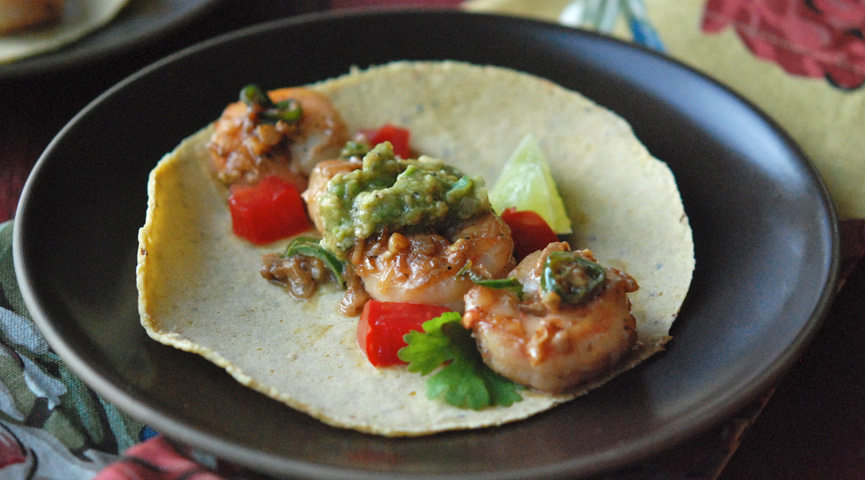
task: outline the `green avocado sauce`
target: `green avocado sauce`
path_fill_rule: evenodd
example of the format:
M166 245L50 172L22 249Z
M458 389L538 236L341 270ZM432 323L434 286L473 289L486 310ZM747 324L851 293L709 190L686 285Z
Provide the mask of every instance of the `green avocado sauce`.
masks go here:
M440 160L425 156L404 160L395 158L391 145L387 141L376 146L363 157L362 168L343 174L337 174L329 181L326 192L318 199L324 230L322 245L327 249L341 255L359 239L365 239L382 230L397 231L425 230L441 228L491 210L484 181L481 177L469 177L456 168L445 164Z

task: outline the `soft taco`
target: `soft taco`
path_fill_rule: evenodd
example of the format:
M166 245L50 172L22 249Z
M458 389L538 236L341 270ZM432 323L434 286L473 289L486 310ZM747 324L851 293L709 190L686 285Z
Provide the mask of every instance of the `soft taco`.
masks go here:
M161 160L149 178L147 220L140 232L137 275L141 323L154 340L207 358L245 385L334 426L389 436L415 436L450 430L492 426L523 419L594 389L663 349L690 284L695 262L691 231L673 175L664 163L652 157L623 119L578 94L539 77L503 68L448 62L398 62L362 70L304 87L328 99L350 133L392 123L411 131L411 149L455 167L480 188L497 180L502 165L526 134L532 134L543 151L574 230L544 251L577 250L586 262L600 264L621 284L618 292L629 306L634 325L627 349L575 384L518 388L519 401L476 409L458 408L426 394L425 377L402 366L374 368L357 345L357 318L338 312L347 295L338 282L323 282L307 299L299 299L263 279L258 267L266 256L286 249L291 237L259 246L234 234L227 200L226 175L243 184L243 172L213 172L213 136L218 122L191 136ZM364 165L370 155L394 156L390 143L363 150ZM297 165L276 175L306 177L316 164ZM351 244L359 227L329 244ZM319 197L308 192L304 197L317 209ZM290 102L282 101L283 114L293 115ZM334 228L332 222L315 223L326 230ZM411 168L428 168L418 159ZM472 281L485 270L464 276Z

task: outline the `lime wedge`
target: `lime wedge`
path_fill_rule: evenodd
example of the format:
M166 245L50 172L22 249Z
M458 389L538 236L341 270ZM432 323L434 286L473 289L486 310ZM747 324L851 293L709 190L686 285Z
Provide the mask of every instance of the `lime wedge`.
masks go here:
M502 172L489 191L489 199L496 213L501 214L506 208L514 207L518 210L531 210L540 215L548 224L556 234L567 234L572 232L571 222L564 207L564 203L557 189L543 152L534 136L530 134L524 137L504 165Z

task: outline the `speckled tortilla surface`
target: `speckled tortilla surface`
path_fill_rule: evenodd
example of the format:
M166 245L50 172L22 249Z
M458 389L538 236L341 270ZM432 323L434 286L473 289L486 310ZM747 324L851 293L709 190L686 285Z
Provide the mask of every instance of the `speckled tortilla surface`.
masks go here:
M261 254L283 250L287 240L258 248L232 234L225 189L213 179L207 167L210 126L188 138L159 162L149 179L147 221L140 231L137 275L141 321L150 336L161 343L201 355L226 370L241 383L332 425L388 436L416 436L449 430L488 427L523 419L595 388L661 350L688 290L694 267L692 236L675 181L667 166L649 154L623 119L576 93L537 77L507 69L454 62L398 62L349 73L311 86L329 97L352 130L394 123L411 129L413 149L441 158L492 185L498 170L525 134L533 133L544 150L577 233L569 240L574 248L590 248L602 263L624 270L636 279L641 288L630 296L639 334L639 347L617 368L593 383L559 396L522 389L523 400L509 407L497 407L476 411L456 408L425 397L425 378L399 367L376 369L369 364L356 345L356 318L341 316L336 307L343 293L328 285L311 301L299 301L262 279L258 272Z

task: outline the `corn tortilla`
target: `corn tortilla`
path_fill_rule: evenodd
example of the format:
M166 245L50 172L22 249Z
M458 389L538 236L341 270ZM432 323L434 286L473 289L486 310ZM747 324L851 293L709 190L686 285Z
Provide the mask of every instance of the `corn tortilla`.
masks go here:
M411 129L414 149L445 160L471 175L482 175L491 186L499 168L526 133L532 133L543 148L574 225L573 248L590 248L602 263L627 271L641 286L631 297L639 338L637 350L608 374L563 396L522 390L523 400L509 407L495 407L477 411L456 408L425 397L425 378L399 367L374 369L356 346L356 319L339 314L336 308L343 292L327 285L309 302L298 301L261 278L258 272L261 254L283 250L286 240L259 248L233 235L224 189L209 173L207 144L212 125L189 137L161 160L149 177L147 218L139 234L138 288L141 323L154 340L203 356L226 370L241 383L331 425L387 436L418 436L442 431L493 426L523 419L591 390L661 350L688 290L694 266L692 233L672 174L664 163L652 157L623 119L578 94L541 78L504 68L449 62L397 62L350 73L309 86L329 97L352 131L392 123Z

